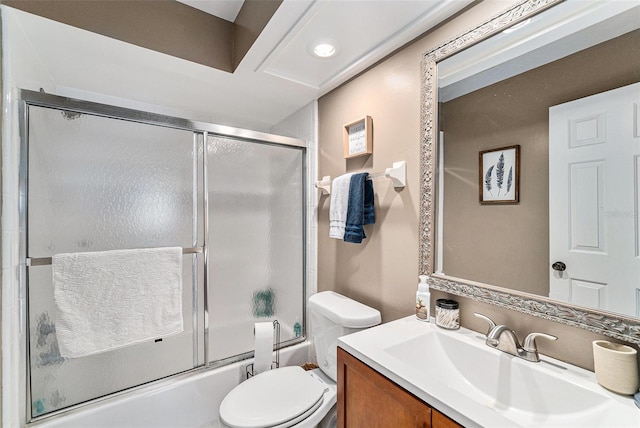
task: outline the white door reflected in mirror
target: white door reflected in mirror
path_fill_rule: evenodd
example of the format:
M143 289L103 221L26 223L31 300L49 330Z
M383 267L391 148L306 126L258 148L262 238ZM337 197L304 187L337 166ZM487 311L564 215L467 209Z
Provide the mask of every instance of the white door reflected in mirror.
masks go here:
M562 275L550 268L550 298L583 306L639 317L640 275L640 229L637 216L640 187L640 141L635 132L638 126L636 112L640 103L640 82L623 87L555 106L549 108L549 202L550 266L559 259L567 265Z

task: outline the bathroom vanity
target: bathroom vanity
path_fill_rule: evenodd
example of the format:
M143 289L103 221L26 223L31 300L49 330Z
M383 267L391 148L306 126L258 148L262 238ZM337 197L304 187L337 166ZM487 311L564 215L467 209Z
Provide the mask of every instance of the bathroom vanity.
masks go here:
M340 427L362 427L381 426L433 428L453 428L461 426L373 369L341 348L338 348L338 419Z
M512 426L535 427L640 427L640 410L635 406L632 398L610 392L597 383L594 373L542 355L539 362L530 362L487 346L484 334L462 328L454 331L444 330L431 323L421 322L410 316L338 339L338 418L340 427L453 427Z

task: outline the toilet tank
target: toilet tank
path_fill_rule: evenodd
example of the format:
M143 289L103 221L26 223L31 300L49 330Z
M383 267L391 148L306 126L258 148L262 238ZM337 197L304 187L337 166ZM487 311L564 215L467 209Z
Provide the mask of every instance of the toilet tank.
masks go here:
M310 329L318 363L322 371L335 381L337 381L337 339L342 336L350 334L376 325L381 322L381 316L379 311L356 301L331 291L325 291L311 296L308 302L308 308L311 322Z

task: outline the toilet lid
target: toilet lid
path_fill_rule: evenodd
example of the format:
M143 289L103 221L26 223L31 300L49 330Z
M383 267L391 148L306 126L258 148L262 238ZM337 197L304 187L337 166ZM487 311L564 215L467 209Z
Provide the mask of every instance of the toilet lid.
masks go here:
M301 367L293 366L268 371L255 376L237 386L223 400L220 407L220 418L227 425L237 428L259 428L279 426L287 426L286 422L297 418L320 404L324 393L324 385L304 371Z

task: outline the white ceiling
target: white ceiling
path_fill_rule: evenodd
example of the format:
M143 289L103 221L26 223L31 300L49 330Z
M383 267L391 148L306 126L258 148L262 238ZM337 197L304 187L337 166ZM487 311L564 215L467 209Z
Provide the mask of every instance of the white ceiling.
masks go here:
M400 46L418 36L462 6L464 2L438 1L394 0L396 1L322 1L310 2L309 7L284 38L277 43L274 50L267 56L260 70L270 75L289 80L324 92L347 79ZM309 54L316 42L324 39L331 39L336 41L337 54L330 59L320 59Z
M6 15L9 42L23 37L56 86L55 92L62 95L119 105L266 132L275 124L344 82L469 4L469 0L284 0L234 73L229 73L142 48L12 9ZM330 37L339 42L339 52L335 59L320 60L307 53L307 46L319 37ZM199 8L227 2L196 0Z

